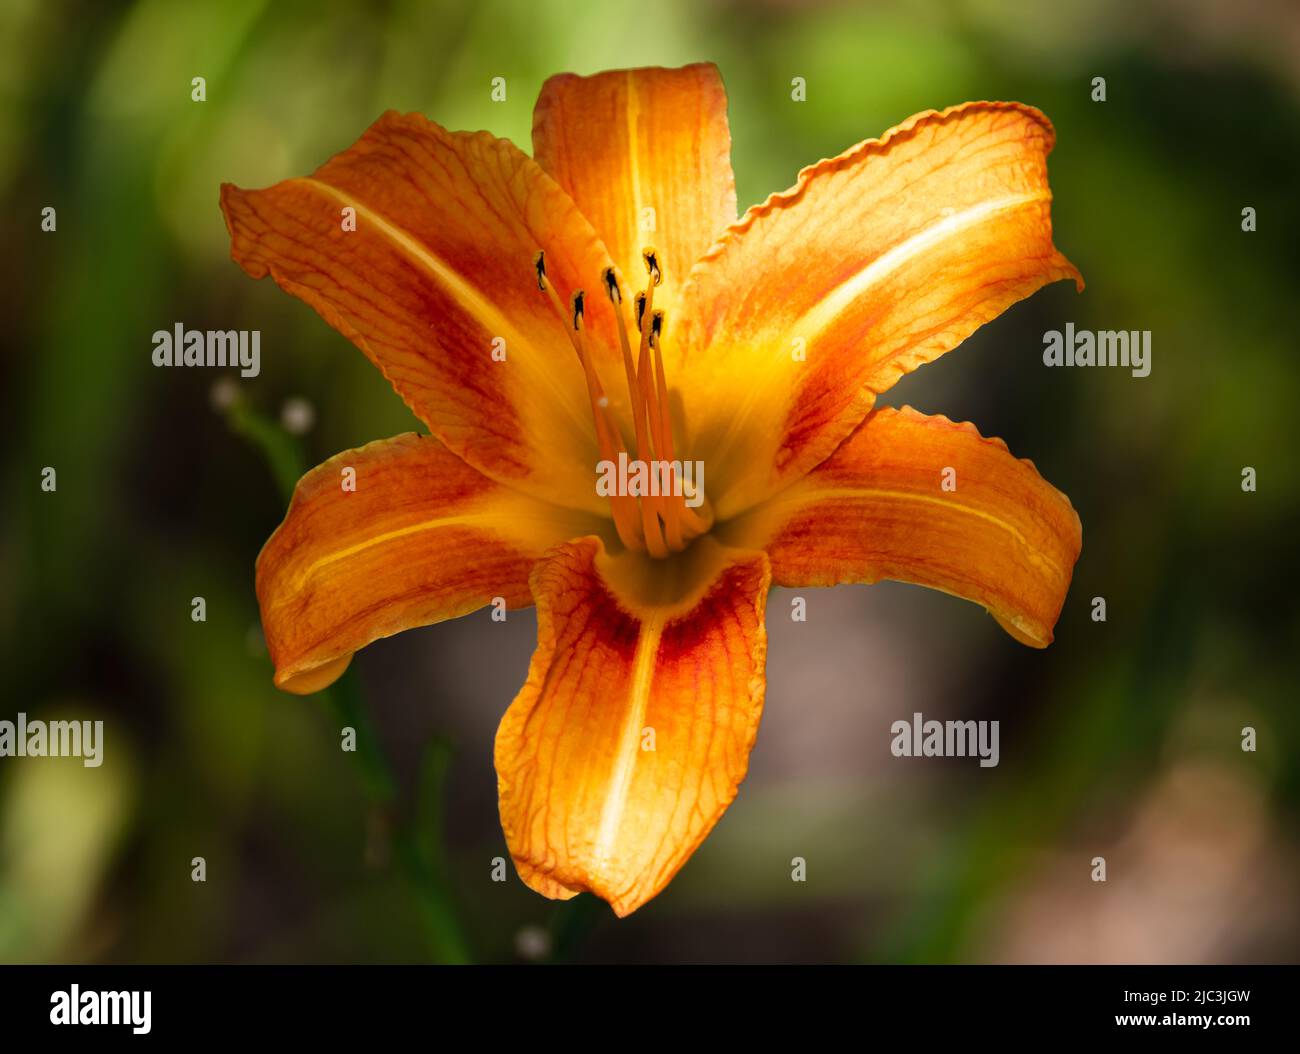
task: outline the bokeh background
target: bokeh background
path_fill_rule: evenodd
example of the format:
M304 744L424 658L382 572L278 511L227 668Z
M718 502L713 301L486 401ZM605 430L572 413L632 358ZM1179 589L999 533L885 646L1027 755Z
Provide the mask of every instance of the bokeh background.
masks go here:
M3 516L0 520L0 716L105 719L105 763L0 759L0 960L108 961L1295 961L1300 955L1300 719L1297 715L1297 291L1300 287L1300 11L1288 0L828 3L321 2L66 3L0 2L0 191L3 195ZM558 906L490 873L506 852L496 814L491 737L526 670L536 630L531 610L494 625L485 612L372 645L334 692L304 700L274 691L252 587L253 558L284 512L286 481L337 451L419 426L376 371L307 307L232 264L216 194L221 180L256 187L312 170L388 108L422 111L451 128L487 128L528 148L532 100L551 72L715 60L727 82L741 208L791 184L798 169L923 110L975 98L1015 98L1044 108L1059 130L1051 165L1057 244L1082 268L1088 290L1052 285L904 381L882 401L975 421L1070 495L1084 522L1084 551L1051 649L1019 647L976 606L901 584L808 592L808 622L790 622L788 594L771 598L768 705L746 784L717 829L661 897L624 922L588 896ZM262 330L262 375L228 390L211 370L155 370L150 335L174 325ZM892 758L889 723L919 710L928 717L1000 719L1002 764ZM1043 368L1042 333L1070 321L1083 328L1153 330L1153 373ZM361 722L365 750L342 753L339 724ZM207 622L191 622L190 597L207 598ZM1107 858L1108 882L1090 881L1092 857ZM57 492L39 490L42 467L57 468ZM1258 470L1258 492L1242 493L1242 467ZM190 101L193 76L207 78L207 102ZM1091 621L1092 597L1107 598L1108 621ZM807 882L790 881L793 856L807 859ZM43 207L57 208L57 232L40 231ZM207 859L207 882L191 882L192 857ZM794 76L807 78L807 102L790 100ZM1242 727L1257 729L1258 751L1242 752ZM1240 229L1245 206L1257 209L1258 231ZM490 101L496 76L507 78L507 101ZM1107 79L1106 102L1090 99L1095 76Z

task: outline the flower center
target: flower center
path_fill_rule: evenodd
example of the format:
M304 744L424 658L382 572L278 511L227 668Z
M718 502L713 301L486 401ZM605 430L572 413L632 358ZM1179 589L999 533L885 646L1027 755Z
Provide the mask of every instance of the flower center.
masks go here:
M597 490L608 495L617 532L626 548L660 558L685 549L692 539L710 529L714 515L703 493L702 471L691 472L675 459L671 416L661 348L665 313L654 308L654 289L663 279L656 252L650 247L642 252L648 275L647 289L634 298L634 318L639 337L635 361L625 317L624 296L613 267L606 268L600 278L615 313L634 431L635 459L629 459L624 439L587 348L584 327L585 293L581 288L572 293L568 313L546 273L545 253L539 250L534 261L538 284L562 319L583 370L603 466L617 466L620 485L630 478L626 468L630 463L638 481L631 486L618 485Z

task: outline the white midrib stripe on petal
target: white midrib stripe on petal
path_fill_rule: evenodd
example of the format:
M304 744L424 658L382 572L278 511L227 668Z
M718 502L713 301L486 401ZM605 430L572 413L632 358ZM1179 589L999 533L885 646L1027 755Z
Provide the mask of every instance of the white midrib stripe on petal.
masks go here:
M1051 199L1050 189L1032 193L1009 195L985 201L944 217L907 238L871 261L825 296L787 331L806 340L810 357L814 340L829 328L861 296L917 255L964 230L1000 213L1014 210L1038 201ZM747 385L747 395L733 414L729 427L715 450L714 461L724 461L734 442L745 430L745 423L755 403L769 384L778 383L769 377L767 384L753 382ZM772 342L764 373L768 373L788 356L788 346L783 338ZM792 403L797 385L791 385L788 404ZM771 442L779 442L780 436L772 435Z
M1010 195L988 200L960 211L954 211L902 241L876 258L838 286L805 315L797 331L809 342L827 328L857 299L874 285L924 251L965 229L976 225L996 214L1017 209L1039 201L1050 200L1051 193L1048 189L1031 193Z
M648 707L657 654L663 630L663 621L661 617L648 619L643 623L634 658L626 708L609 782L609 789L603 804L593 856L592 868L595 875L605 877L624 815L635 764L640 752L641 736Z
M809 506L822 502L859 499L864 500L876 499L931 504L949 511L981 519L1004 530L1016 540L1033 561L1049 568L1057 577L1065 574L1059 563L1031 543L1017 527L1003 518L967 504L911 491L860 487L830 487L803 489L796 486L772 502L773 506Z
M642 192L639 156L638 128L640 109L636 89L635 71L628 70L626 76L626 87L627 91L625 111L628 140L628 171L632 194L632 210L629 218L632 234L628 247L633 254L633 260L629 263L634 263L638 247L637 242L641 235L640 226L640 214L642 207ZM633 274L625 275L623 281L633 281Z
M481 526L486 527L499 526L503 518L500 512L484 512L480 513L469 513L440 517L420 522L368 537L362 541L319 557L295 576L295 590L300 589L305 582L323 567L348 558L364 551L413 534L455 526Z
M371 225L412 259L456 300L461 303L467 312L493 335L503 337L508 349L534 348L534 344L489 300L453 269L416 239L372 207L322 181L308 177L300 181L344 206L354 207L358 217ZM589 419L573 406L565 391L557 385L553 374L544 363L533 361L534 356L525 356L510 360L520 362L529 373L531 384L550 389L555 402L565 410L574 423L579 436L590 434L592 426ZM520 260L521 273L531 273L532 260Z

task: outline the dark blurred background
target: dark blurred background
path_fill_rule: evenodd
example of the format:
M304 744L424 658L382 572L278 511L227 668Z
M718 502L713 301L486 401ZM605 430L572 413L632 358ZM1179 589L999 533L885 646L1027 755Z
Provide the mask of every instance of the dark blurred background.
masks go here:
M0 5L0 190L3 194L3 515L0 519L0 718L103 718L106 761L0 759L0 960L17 961L815 960L820 961L1294 961L1300 957L1300 720L1297 716L1297 342L1300 11L1288 0L833 3L213 2L63 3L5 0ZM727 81L741 209L792 183L797 170L926 109L977 98L1015 98L1046 110L1059 132L1050 164L1057 244L1085 273L1087 291L1052 285L884 397L997 434L1071 497L1084 523L1084 547L1053 647L1040 653L1015 644L976 606L901 584L808 591L808 622L791 623L782 591L769 601L768 705L747 782L718 828L662 895L624 922L587 896L560 906L491 876L493 858L508 856L497 820L491 737L526 670L536 631L531 610L493 626L486 612L372 645L332 694L300 699L273 690L252 585L254 557L285 511L284 478L345 448L419 427L376 370L308 308L234 266L216 199L222 180L257 187L312 170L388 108L422 111L449 128L487 128L528 148L533 99L550 73L715 60ZM231 387L215 371L154 369L150 334L174 325L262 330L262 375ZM1001 720L1001 765L891 757L889 724L912 714ZM1041 334L1068 321L1089 329L1151 329L1152 374L1043 367ZM370 714L384 758L339 750L340 715ZM207 598L207 622L191 622L191 597ZM1091 882L1092 857L1107 858L1108 882ZM58 491L41 492L42 467L57 468ZM807 859L807 882L790 881L793 856ZM1092 597L1106 597L1108 621L1091 621ZM794 76L807 78L807 102L790 101ZM1258 491L1241 491L1242 467L1257 469ZM192 857L206 858L207 882L191 882ZM507 101L491 101L491 78L506 77ZM194 76L206 77L207 102L190 101ZM1241 231L1242 208L1257 209L1258 231ZM1242 752L1242 727L1257 729L1258 750ZM57 231L40 230L44 207L57 209ZM1091 101L1093 77L1106 78L1106 102Z

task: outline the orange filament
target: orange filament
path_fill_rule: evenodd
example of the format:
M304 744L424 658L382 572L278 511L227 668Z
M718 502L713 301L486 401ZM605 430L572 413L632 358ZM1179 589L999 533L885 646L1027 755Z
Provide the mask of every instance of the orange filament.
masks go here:
M638 457L651 448L647 435L644 403L638 385L622 310L622 294L613 267L606 269L602 274L608 296L615 310L626 381L630 396ZM659 520L664 514L661 496L645 496L640 503L642 529L647 551L659 558L666 556L668 552Z
M647 289L635 298L635 319L640 339L635 362L624 317L624 297L613 267L605 269L600 277L615 314L633 424L636 459L652 473L664 468L656 494L641 495L611 494L610 499L616 531L626 548L660 558L684 550L692 539L710 528L713 519L706 500L700 509L704 514L685 505L688 496L672 465L674 454L671 416L661 347L664 315L653 308L654 287L663 279L654 249L642 252L649 276ZM587 348L584 331L585 295L581 289L572 294L569 313L565 313L558 294L547 277L544 252L538 252L534 262L539 288L546 293L565 326L584 373L601 459L618 465L619 455L627 455L626 445Z

